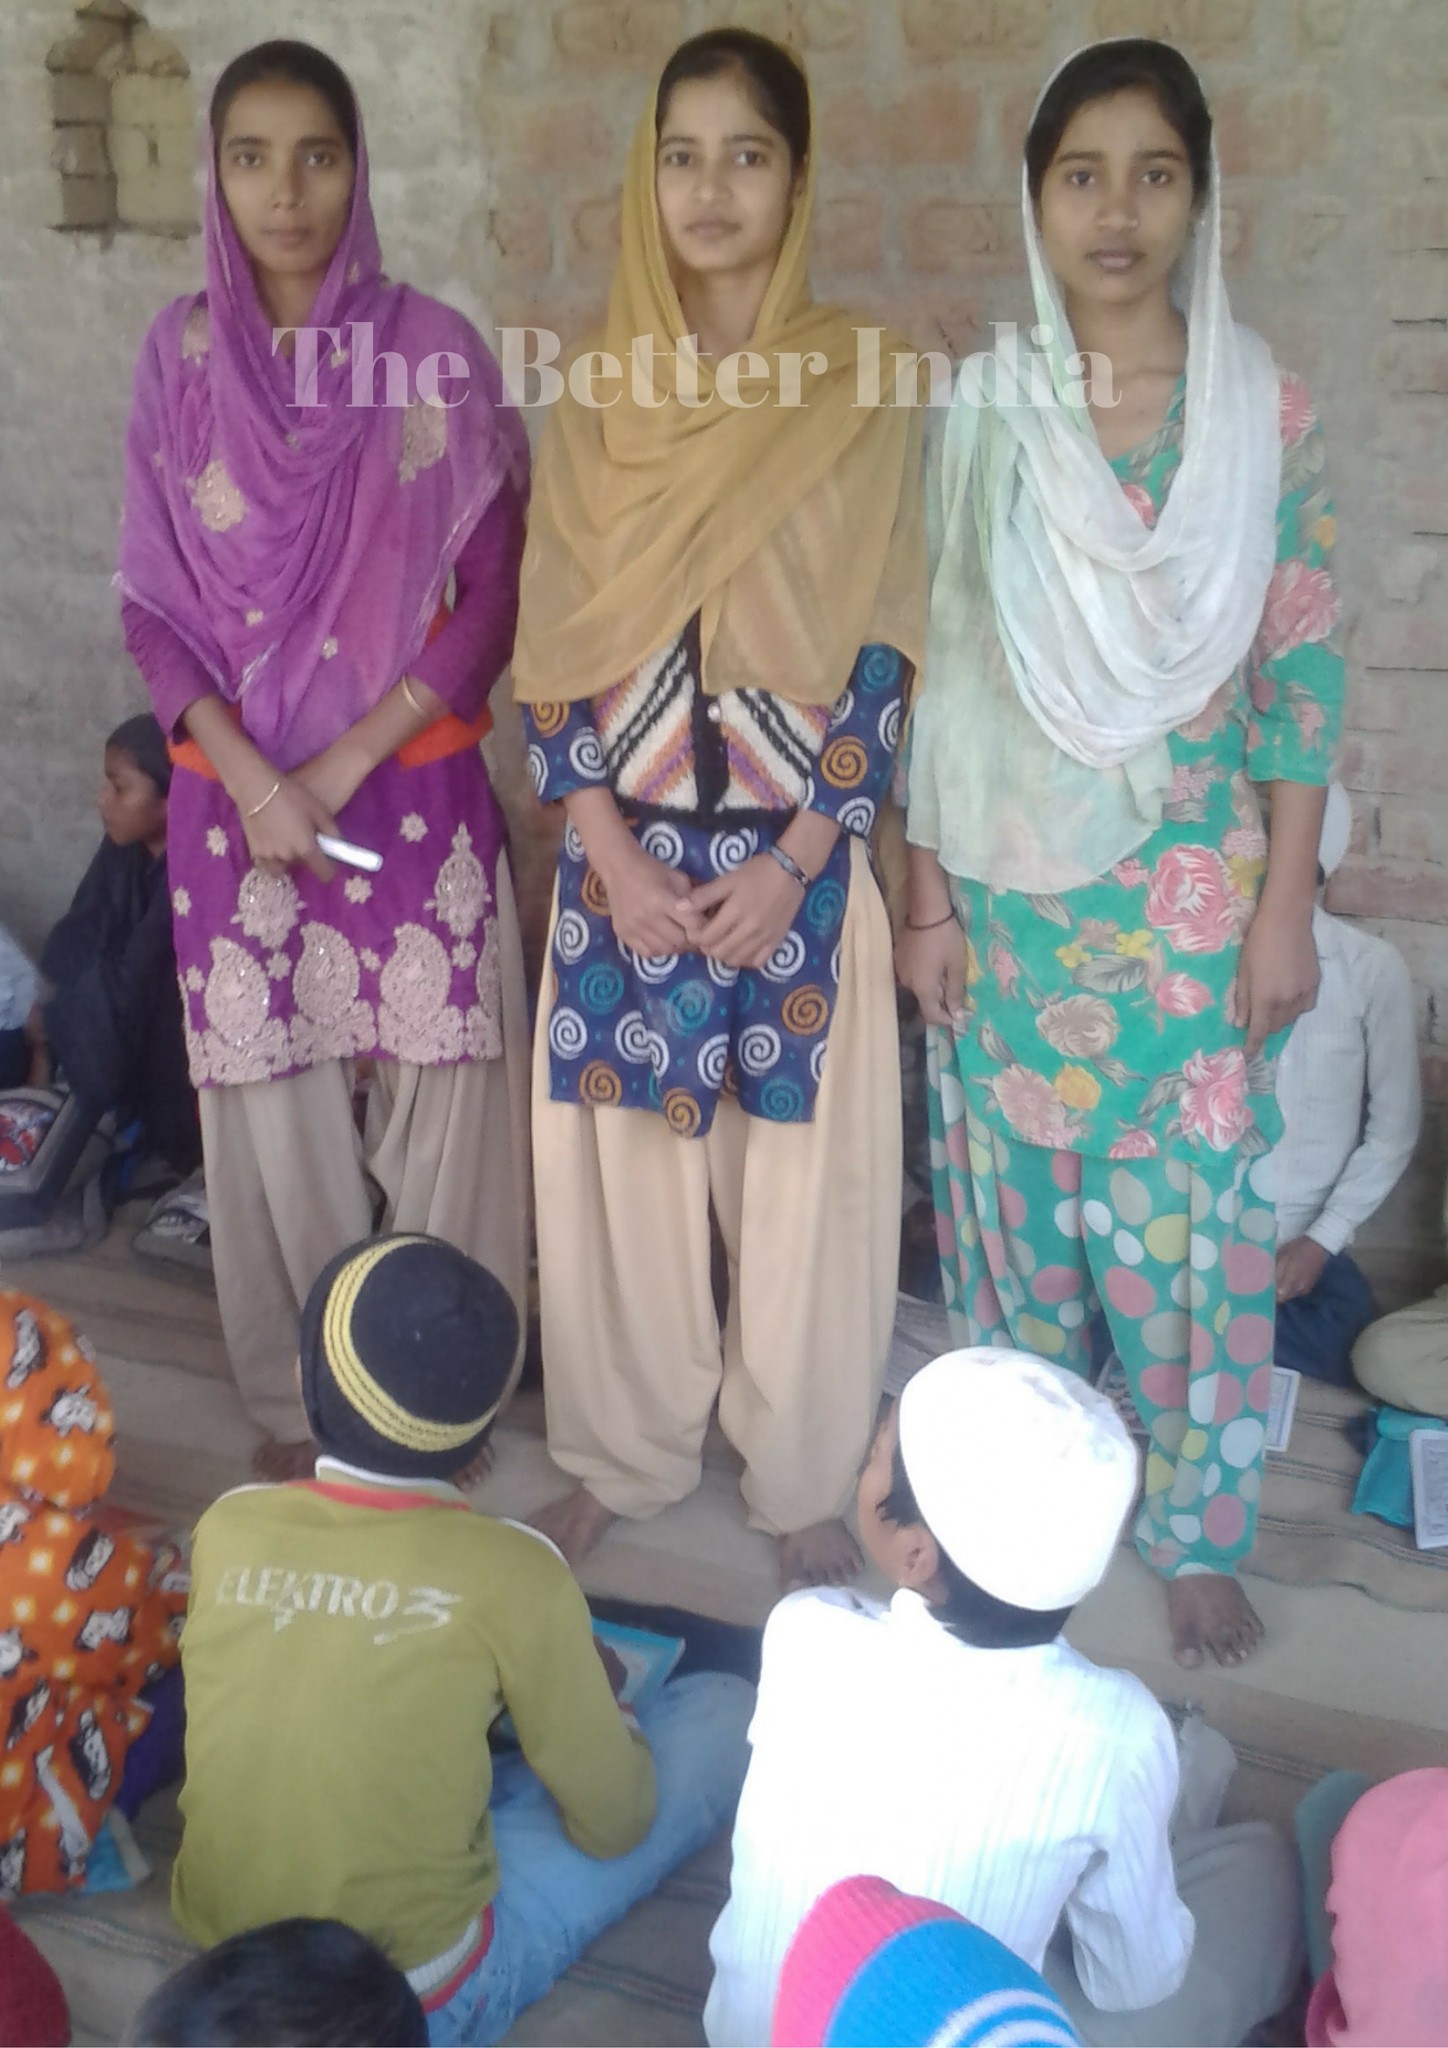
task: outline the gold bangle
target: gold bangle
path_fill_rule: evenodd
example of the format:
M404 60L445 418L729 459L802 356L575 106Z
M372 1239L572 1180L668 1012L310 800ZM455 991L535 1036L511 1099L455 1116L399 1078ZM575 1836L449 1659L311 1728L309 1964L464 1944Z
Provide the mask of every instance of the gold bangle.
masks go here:
M273 799L281 789L283 778L278 777L264 798L253 808L242 813L243 820L248 821L259 815Z
M416 715L429 724L434 722L431 714L424 709L415 696L408 679L405 675L400 681L400 686L407 701Z

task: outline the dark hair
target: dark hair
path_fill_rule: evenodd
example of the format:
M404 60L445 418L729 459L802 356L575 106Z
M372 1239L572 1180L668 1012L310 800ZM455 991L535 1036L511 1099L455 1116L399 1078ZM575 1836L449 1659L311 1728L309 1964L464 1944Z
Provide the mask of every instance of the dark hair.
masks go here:
M130 2025L125 2040L151 2048L267 2048L278 2042L318 2048L425 2048L430 2034L420 2001L404 1975L370 1940L335 1920L296 1918L271 1924L231 1938L185 1965L150 1997Z
M354 156L357 148L356 98L349 80L335 60L310 44L296 40L278 39L261 43L235 57L224 69L213 91L210 114L213 143L219 146L228 110L240 92L253 85L277 79L311 88L327 102Z
M797 60L782 44L747 30L727 27L707 31L683 43L666 64L659 82L656 99L656 132L661 134L669 100L675 88L683 82L715 78L732 72L742 74L760 116L786 140L796 172L809 156L811 141L810 97L806 74Z
M169 792L172 768L164 733L157 719L149 712L126 719L111 732L105 741L105 752L115 751L125 754L143 774L149 778L163 796Z
M1032 123L1025 146L1028 186L1033 201L1039 201L1044 179L1072 119L1085 106L1129 89L1150 91L1164 119L1174 129L1186 150L1196 200L1205 197L1210 181L1212 118L1199 80L1189 61L1173 46L1148 38L1132 38L1095 44L1069 61L1049 86Z
M1007 1603L986 1591L959 1569L937 1540L940 1573L948 1597L932 1609L942 1625L964 1642L983 1648L1019 1648L1051 1642L1060 1632L1073 1608L1039 1612ZM927 1526L921 1513L906 1470L902 1451L897 1441L894 1451L890 1491L880 1504L879 1514L899 1527Z

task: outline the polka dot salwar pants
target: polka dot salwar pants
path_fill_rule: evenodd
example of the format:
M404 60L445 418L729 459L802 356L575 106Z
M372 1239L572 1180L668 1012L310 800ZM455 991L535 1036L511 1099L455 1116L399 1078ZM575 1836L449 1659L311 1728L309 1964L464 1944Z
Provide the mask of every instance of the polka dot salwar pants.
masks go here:
M1116 1160L1039 1146L1000 1133L978 1116L958 1084L942 1093L932 1032L930 1105L932 1178L946 1304L958 1341L1031 1351L1084 1376L1092 1372L1092 1326L1102 1310L1149 1442L1136 1540L1143 1557L1166 1579L1192 1572L1231 1573L1252 1548L1262 1480L1275 1319L1275 1215L1250 1192L1247 1155L1236 1149Z

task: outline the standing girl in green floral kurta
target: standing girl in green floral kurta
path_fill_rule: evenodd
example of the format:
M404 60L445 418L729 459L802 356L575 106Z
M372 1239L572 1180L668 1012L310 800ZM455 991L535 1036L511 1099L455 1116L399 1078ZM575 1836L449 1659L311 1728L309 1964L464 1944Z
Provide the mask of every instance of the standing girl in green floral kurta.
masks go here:
M1233 1574L1254 1540L1274 1332L1274 1215L1253 1199L1246 1170L1279 1135L1270 1057L1274 1036L1314 1001L1318 974L1310 924L1321 808L1338 732L1342 687L1321 438L1308 393L1226 309L1212 119L1191 66L1169 46L1134 38L1093 46L1066 64L1042 94L1027 143L1023 199L1038 326L966 365L943 435L935 490L931 639L909 752L910 909L897 964L931 1026L932 1167L947 1307L966 1341L1020 1346L1087 1373L1092 1321L1102 1309L1150 1440L1137 1544L1166 1582L1174 1653L1185 1664L1241 1662L1262 1631ZM1271 855L1254 785L1271 785Z

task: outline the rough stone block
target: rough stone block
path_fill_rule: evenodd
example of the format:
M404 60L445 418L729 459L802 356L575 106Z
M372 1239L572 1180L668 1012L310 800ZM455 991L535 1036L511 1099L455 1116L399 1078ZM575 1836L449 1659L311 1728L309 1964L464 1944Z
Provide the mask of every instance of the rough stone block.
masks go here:
M515 97L497 107L485 102L483 110L484 128L498 161L513 176L535 176L552 184L580 178L612 176L622 156L621 142L607 109L596 101L576 96L518 103Z
M721 0L709 9L709 25L740 26L768 36L796 50L821 55L848 53L863 44L866 18L863 0Z
M618 254L620 243L621 197L617 192L585 200L574 208L570 223L570 250L573 257L584 266L612 268Z
M1212 56L1243 53L1249 48L1256 18L1256 0L1094 0L1093 25L1096 36L1148 36L1189 46L1196 55Z
M1009 91L999 102L998 120L1002 166L1017 172L1024 155L1024 149L1039 88L1034 84Z
M1381 800L1378 812L1379 846L1382 856L1391 861L1448 868L1448 810L1441 803L1389 796Z
M1395 255L1391 260L1388 285L1388 313L1393 320L1401 322L1448 321L1448 252L1421 251L1411 255Z
M1379 558L1378 573L1382 593L1391 603L1416 606L1437 583L1442 571L1442 551L1422 541L1386 549Z
M51 116L57 125L105 123L110 119L111 95L109 82L87 73L61 72L51 76Z
M143 176L155 168L157 161L156 139L152 131L128 126L113 125L108 134L108 143L112 167L118 178L135 178Z
M869 273L878 270L883 261L883 201L879 194L839 195L822 202L817 215L815 261L821 271L837 273Z
M647 62L662 62L687 33L688 24L683 0L574 0L556 9L552 24L557 55L565 65L589 69Z
M60 182L60 215L57 225L67 230L89 230L113 227L116 221L116 193L115 180L107 175L86 177L63 177Z
M1417 732L1431 736L1440 723L1448 736L1448 679L1431 671L1398 673L1378 670L1354 676L1348 710L1348 725L1355 734L1388 735Z
M819 126L825 153L829 161L852 168L875 165L897 168L914 164L951 165L964 171L974 151L981 111L980 94L952 80L944 79L912 87L886 102L864 87L850 87L831 97L823 107Z
M797 51L803 50L801 12L795 0L721 0L721 4L710 9L710 25L737 26L771 38Z
M1224 178L1246 175L1286 176L1324 163L1336 128L1331 100L1324 89L1313 84L1274 91L1238 86L1218 95L1213 108L1216 134Z
M602 282L567 286L557 284L500 287L493 295L493 317L496 331L511 328L544 329L557 335L565 352L602 326L607 306L607 284Z
M1448 924L1448 873L1374 864L1343 867L1334 877L1329 901L1334 912L1345 915L1389 918L1408 922Z
M108 177L112 168L107 154L105 129L98 125L64 127L55 130L52 139L51 162L63 177Z
M1427 607L1386 606L1368 610L1359 622L1353 641L1354 656L1366 667L1394 670L1448 670L1448 621L1438 612Z
M548 207L542 199L530 196L517 196L503 200L492 209L489 218L489 240L503 275L543 275L552 268L552 234Z
M863 324L873 324L902 335L917 352L940 351L954 363L974 348L988 346L991 338L985 326L988 311L982 298L950 292L949 288L916 291L865 287L851 293L850 305L859 310Z
M134 71L154 76L185 78L189 75L189 66L180 48L172 41L156 32L144 23L138 23L130 37L130 65Z
M818 55L844 52L857 48L864 40L866 11L862 0L798 0L801 23L801 40L804 48Z
M1222 255L1224 269L1230 274L1239 274L1247 268L1253 255L1256 225L1256 211L1249 202L1237 201L1223 205L1221 212Z
M1401 476L1395 485L1404 516L1411 530L1419 534L1448 534L1448 480L1441 466L1436 465L1429 473Z
M1387 244L1393 250L1409 252L1419 250L1448 250L1448 198L1430 197L1425 195L1392 201L1386 209L1384 225Z
M487 25L485 49L489 59L499 64L515 64L520 58L522 47L522 26L518 13L511 8L492 14Z
M47 54L45 67L52 72L92 73L104 53L118 46L125 48L125 29L116 20L98 19L89 22L77 33L53 45Z
M130 73L132 69L130 39L126 38L114 43L100 54L95 63L95 75L109 82L121 75Z
M1324 252L1331 251L1340 240L1351 216L1346 203L1335 200L1317 200L1307 205L1293 209L1287 228L1287 265L1295 276L1311 272Z
M154 133L167 126L193 128L195 111L189 86L185 79L159 78L127 72L112 82L112 120L117 125L143 129Z
M118 177L116 197L117 218L122 226L159 234L180 235L196 231L198 223L197 198L191 178L171 167L156 164Z
M1347 31L1349 15L1348 0L1298 0L1296 24L1300 46L1310 54L1336 49L1343 43Z
M1393 388L1411 394L1448 394L1448 335L1432 331L1425 333L1402 333L1389 352L1388 381Z
M1422 796L1439 794L1448 784L1448 733L1428 738L1399 736L1377 737L1352 736L1344 745L1341 763L1342 778L1350 788L1386 795Z
M906 45L913 56L932 63L996 55L1016 56L1040 50L1050 25L1050 0L903 0L902 22Z
M190 134L196 121L193 97L187 80L176 77L157 77L139 74L126 74L116 78L112 86L112 117L115 124L145 128L182 127Z
M1009 274L1022 266L1022 247L1019 209L1013 204L992 202L972 204L952 199L934 198L918 202L907 211L902 242L909 267L918 273L974 275Z

